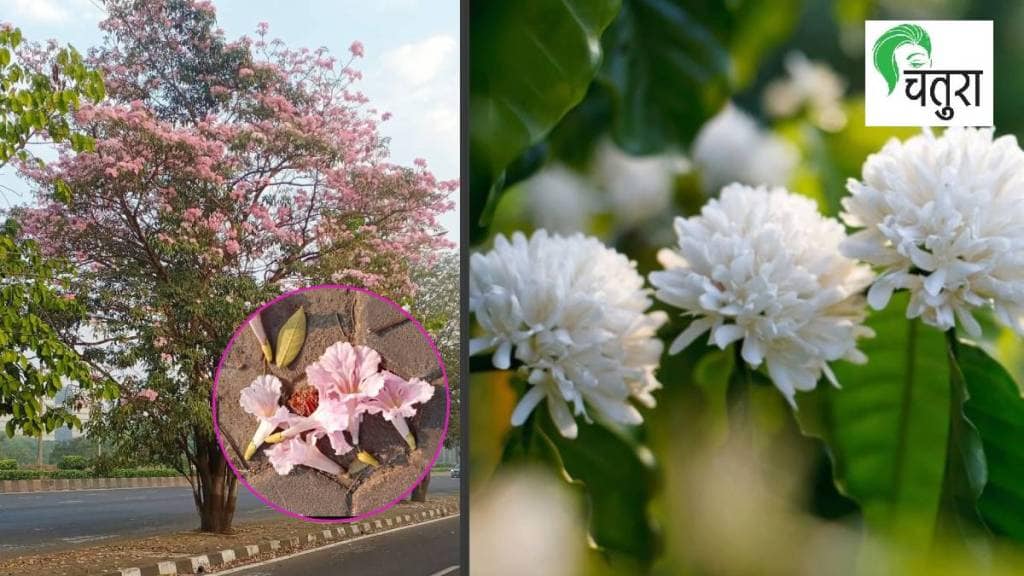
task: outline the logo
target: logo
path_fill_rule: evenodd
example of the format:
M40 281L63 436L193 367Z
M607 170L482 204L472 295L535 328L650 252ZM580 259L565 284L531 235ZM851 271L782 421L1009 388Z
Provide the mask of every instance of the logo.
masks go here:
M865 21L865 80L866 126L992 126L993 112L992 21Z

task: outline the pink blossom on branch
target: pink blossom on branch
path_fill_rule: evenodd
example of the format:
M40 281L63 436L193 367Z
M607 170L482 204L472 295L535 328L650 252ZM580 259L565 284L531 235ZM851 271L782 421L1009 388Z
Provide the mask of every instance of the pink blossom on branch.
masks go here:
M109 96L101 105L83 106L76 115L77 128L97 134L95 152L73 154L65 149L59 161L48 167L21 166L24 175L37 183L41 203L25 212L26 232L52 254L68 254L84 245L117 256L101 269L113 280L121 260L169 265L206 277L219 274L252 275L272 284L334 280L340 270L360 271L337 280L373 284L373 288L396 298L413 293L410 268L426 254L450 246L437 217L450 208L457 183L437 180L421 163L408 167L391 164L378 125L382 118L352 87L359 76L351 65L337 66L325 50L293 50L276 41L258 48L245 39L229 43L215 27L215 15L196 3L115 0L107 3L110 17L100 25L107 33L106 42L91 55L91 64L104 70ZM72 188L72 205L49 201L57 177ZM118 243L97 243L95 239L112 231ZM364 55L363 45L355 41L350 48L354 59Z
M152 402L156 401L158 397L158 392L150 388L145 388L138 393L136 397Z

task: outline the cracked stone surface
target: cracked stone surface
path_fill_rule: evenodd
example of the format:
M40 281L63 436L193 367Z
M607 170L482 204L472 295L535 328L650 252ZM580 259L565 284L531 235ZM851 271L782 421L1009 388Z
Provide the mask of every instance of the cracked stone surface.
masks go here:
M287 476L277 475L264 453L266 446L259 449L250 461L244 462L242 455L257 426L257 420L243 411L238 401L242 389L264 370L262 353L255 337L247 327L241 331L227 352L217 383L217 418L225 450L234 467L260 495L286 510L309 517L341 517L357 515L380 509L408 491L428 466L442 440L447 394L438 360L423 333L394 306L361 292L332 288L323 288L300 293L278 302L261 312L264 328L275 350L277 331L300 305L304 308L307 318L307 336L298 357L285 369L269 364L265 370L282 380L282 397L287 398L296 388L305 384L304 367L318 359L326 348L340 340L373 347L382 357L382 367L406 379L419 377L435 385L435 393L407 423L417 439L417 450L411 451L392 425L379 415L364 414L360 431L360 446L375 456L382 464L379 468L364 470L342 481L320 471L298 466ZM335 457L326 438L322 438L319 445L322 451L347 469L355 458L355 451Z

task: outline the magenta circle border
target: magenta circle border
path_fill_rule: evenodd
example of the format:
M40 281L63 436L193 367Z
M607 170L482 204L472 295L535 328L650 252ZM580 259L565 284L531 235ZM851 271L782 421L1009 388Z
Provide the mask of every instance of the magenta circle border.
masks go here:
M443 444L448 432L451 409L451 398L449 382L445 364L435 343L423 326L406 310L390 299L363 287L339 284L320 284L288 291L263 304L247 316L235 331L221 355L215 373L211 394L212 418L218 445L228 465L238 480L259 500L271 508L288 516L307 522L323 524L348 523L357 522L387 511L411 495L414 490L431 472L443 449ZM291 511L276 504L265 497L249 483L233 464L232 460L223 443L217 413L217 390L222 367L236 339L252 319L264 310L281 301L301 293L320 289L336 289L360 292L385 303L396 309L416 327L427 341L433 352L441 369L444 382L446 399L445 419L440 440L434 454L425 470L412 485L395 499L381 507L353 517L328 519L314 518Z

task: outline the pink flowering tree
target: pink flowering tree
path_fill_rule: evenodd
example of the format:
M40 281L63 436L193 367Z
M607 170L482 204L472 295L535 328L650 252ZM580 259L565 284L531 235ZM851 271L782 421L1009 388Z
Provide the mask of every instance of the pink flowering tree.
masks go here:
M344 60L338 61L324 50L294 50L269 37L263 24L255 37L229 41L218 28L211 3L192 0L113 0L106 2L105 42L88 57L104 74L109 98L101 104L81 106L74 124L95 138L94 152L65 153L48 167L22 166L22 173L37 184L38 205L21 213L23 228L48 254L69 256L78 272L75 288L90 312L91 329L105 338L90 352L94 361L121 375L122 395L93 427L130 450L177 467L191 479L203 531L230 531L236 482L218 448L211 425L209 401L216 363L233 330L256 305L288 288L324 281L362 285L394 299L409 301L415 292L412 270L431 264L438 250L449 245L436 218L452 207L450 196L458 184L437 180L421 162L410 168L389 163L386 142L377 129L384 118L355 87L361 73L352 65L364 52L355 42ZM51 191L56 180L68 184L71 201L60 202Z

